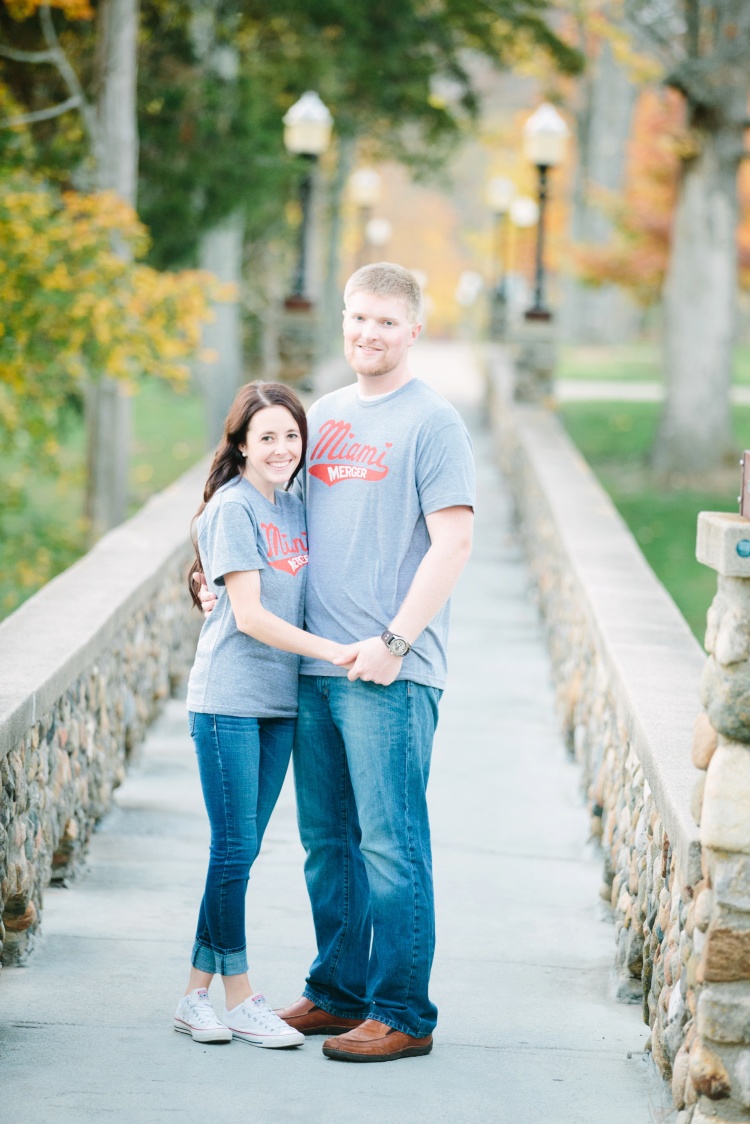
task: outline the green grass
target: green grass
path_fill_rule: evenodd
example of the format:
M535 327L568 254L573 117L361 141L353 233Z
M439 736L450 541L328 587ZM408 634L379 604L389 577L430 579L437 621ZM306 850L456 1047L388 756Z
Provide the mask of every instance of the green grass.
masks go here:
M62 446L62 471L56 478L37 474L30 489L28 505L21 511L3 516L4 535L0 543L0 619L15 609L42 585L75 561L86 550L86 529L83 521L85 442L83 417L71 412L62 419L60 434ZM205 453L206 449L202 402L195 393L178 393L167 385L149 380L133 396L132 439L128 511L131 515L153 494L167 486ZM13 465L0 459L0 477L12 473Z
M647 458L657 427L659 406L652 403L585 402L565 404L560 411L561 418L571 437L592 467L634 535L651 567L670 593L699 640L703 640L707 610L716 591L716 574L695 561L696 522L700 510L736 510L735 499L739 482L739 469L736 483L728 476L726 488L721 491L700 491L688 488L674 488L667 490L655 482L648 468ZM750 431L750 407L734 407L733 418L738 452L747 445Z
M577 379L660 382L662 378L661 361L658 344L640 341L635 343L610 347L600 346L562 347L557 375L561 379ZM737 345L734 358L734 383L750 385L750 345Z

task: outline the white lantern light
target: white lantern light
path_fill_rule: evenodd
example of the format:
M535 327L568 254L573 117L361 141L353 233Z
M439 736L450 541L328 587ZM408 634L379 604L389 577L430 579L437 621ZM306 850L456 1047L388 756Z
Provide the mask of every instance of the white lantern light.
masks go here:
M530 228L537 224L539 217L539 207L535 200L529 197L521 196L513 200L510 206L510 219L514 226L521 228Z
M367 224L365 228L365 234L367 242L371 245L378 247L385 245L390 239L392 231L391 223L386 218L373 218Z
M511 180L505 177L494 177L488 182L486 190L486 200L491 211L498 216L506 214L516 193L515 185Z
M568 126L553 105L543 102L528 119L524 127L524 152L528 160L538 167L552 167L561 163L565 156L569 131Z
M288 110L283 119L284 127L284 144L291 154L317 157L323 154L329 146L333 122L330 112L316 92L308 91Z
M349 180L349 189L352 200L356 206L363 208L371 208L379 202L381 197L381 176L372 168L361 168L353 173Z

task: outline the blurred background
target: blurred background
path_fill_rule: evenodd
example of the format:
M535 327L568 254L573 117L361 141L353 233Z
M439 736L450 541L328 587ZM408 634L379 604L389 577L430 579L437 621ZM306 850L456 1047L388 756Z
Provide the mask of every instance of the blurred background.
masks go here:
M427 338L519 348L536 332L564 422L695 631L701 633L714 578L694 562L695 513L734 506L737 453L746 445L750 416L750 169L743 159L748 122L750 15L740 0L405 0L397 6L380 0L106 0L0 1L0 617L14 608L213 446L236 387L251 378L283 379L307 392L315 372L339 361L342 287L350 272L367 261L396 260L414 271L425 289Z

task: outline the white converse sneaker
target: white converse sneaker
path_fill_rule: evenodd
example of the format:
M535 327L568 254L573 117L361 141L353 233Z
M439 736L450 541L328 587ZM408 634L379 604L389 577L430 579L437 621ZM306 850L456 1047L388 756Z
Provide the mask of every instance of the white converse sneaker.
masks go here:
M302 1045L305 1040L304 1035L279 1018L270 1007L262 994L254 994L231 1011L222 1010L222 1018L230 1029L235 1038L260 1047L281 1048Z
M206 988L198 988L181 998L175 1013L173 1026L176 1031L191 1035L195 1042L205 1043L231 1042L233 1034L231 1030L219 1020L209 999Z

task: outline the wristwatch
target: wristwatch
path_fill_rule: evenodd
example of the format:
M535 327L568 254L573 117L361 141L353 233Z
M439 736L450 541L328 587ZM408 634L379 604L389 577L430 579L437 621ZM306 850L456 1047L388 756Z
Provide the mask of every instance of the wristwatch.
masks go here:
M388 649L394 656L402 657L406 655L412 647L406 639L386 629L381 635L381 638Z

